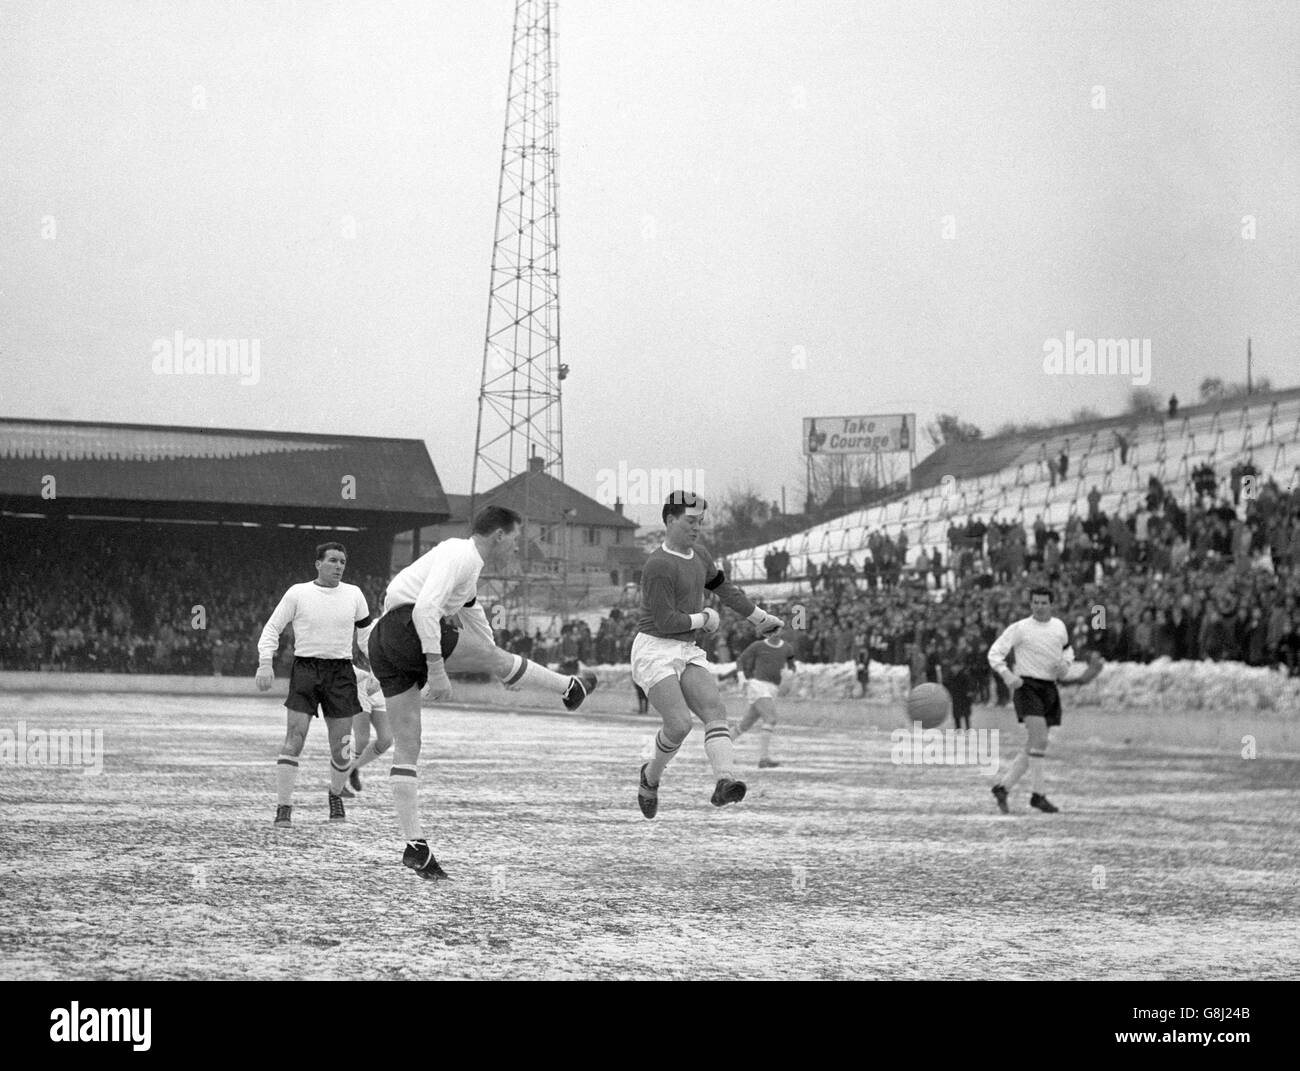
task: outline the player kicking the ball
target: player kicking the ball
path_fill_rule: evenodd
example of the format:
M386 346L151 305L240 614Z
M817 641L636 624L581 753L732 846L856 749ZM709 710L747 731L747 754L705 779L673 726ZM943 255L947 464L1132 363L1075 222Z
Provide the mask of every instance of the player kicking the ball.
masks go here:
M741 653L737 666L738 673L743 674L745 693L750 705L744 717L736 729L733 740L737 740L746 732L758 724L760 754L758 765L760 769L777 767L781 764L770 757L771 744L777 721L776 704L783 670L795 671L794 649L778 635L774 634L752 643Z
M997 639L988 652L988 663L1010 688L1017 719L1026 726L1027 744L993 786L992 791L1001 812L1008 813L1008 792L1029 770L1031 786L1030 806L1049 814L1059 811L1044 795L1043 768L1050 727L1060 725L1061 707L1057 681L1067 673L1075 660L1065 623L1051 615L1053 596L1050 588L1036 587L1030 591L1031 616L1014 622ZM1098 661L1088 668L1093 677L1101 669ZM1007 657L1014 652L1015 670L1008 666Z
M642 604L631 654L632 675L662 719L650 761L641 767L638 800L642 815L652 819L657 813L659 785L665 769L692 729L692 715L699 717L705 726L705 750L717 779L711 802L718 807L743 800L747 786L736 778L732 741L724 707L704 651L694 642L697 630L716 631L721 621L717 610L703 608L704 591L713 591L721 602L752 622L761 637L781 630L784 621L760 609L717 568L708 552L696 544L707 503L692 492L674 491L662 509L665 542L647 558L642 581Z
M427 684L429 696L435 703L453 698L448 671L491 672L507 687L536 688L560 696L567 710L576 710L596 684L595 675L563 676L498 647L483 610L477 603L476 581L486 565L499 572L512 560L520 534L521 515L504 507L488 506L474 517L471 537L446 539L392 578L385 595L384 613L369 636L369 660L386 699L395 742L390 784L401 835L406 842L402 862L425 879L446 879L425 838L419 815L417 769L421 746L421 688Z
M283 596L261 633L258 645L259 666L254 679L259 690L268 691L274 680L272 662L284 627L293 625L295 654L285 706L287 710L287 734L277 762L277 807L274 826L290 827L299 759L312 718L322 709L331 749L331 774L328 798L330 822L346 819L342 795L353 759L351 730L354 716L362 711L351 657L356 629L366 629L371 619L361 588L341 581L346 565L346 549L338 542L321 543L316 552L317 581L293 585Z

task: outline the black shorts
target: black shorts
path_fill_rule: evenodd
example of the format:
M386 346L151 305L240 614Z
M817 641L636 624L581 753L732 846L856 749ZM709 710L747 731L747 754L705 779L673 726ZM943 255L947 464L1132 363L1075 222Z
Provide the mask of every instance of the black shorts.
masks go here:
M1062 710L1058 688L1055 682L1033 678L1023 678L1023 685L1013 693L1013 702L1018 721L1023 722L1027 716L1045 717L1047 727L1060 726Z
M353 664L349 659L326 659L306 657L295 657L291 671L288 696L285 705L288 709L316 717L318 705L326 719L349 718L361 712Z
M395 608L382 616L371 632L368 645L368 653L373 673L380 683L383 695L387 698L403 693L412 687L422 687L427 683L428 675L425 657L419 637L411 619L413 606L407 605ZM442 619L440 646L443 659L449 658L458 643L459 629L446 619Z

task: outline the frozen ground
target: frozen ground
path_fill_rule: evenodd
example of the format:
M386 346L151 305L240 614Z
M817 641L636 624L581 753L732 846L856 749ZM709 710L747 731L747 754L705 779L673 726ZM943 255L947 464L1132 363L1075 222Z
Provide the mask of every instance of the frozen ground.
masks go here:
M889 730L791 727L779 741L784 768L758 772L754 742L738 745L751 794L737 807L713 809L700 731L692 735L664 782L659 819L642 820L634 800L639 753L654 724L615 714L545 715L486 710L426 710L421 790L428 834L453 883L423 883L403 868L382 761L366 769L366 789L343 825L326 823L326 746L318 725L305 750L292 831L272 829L274 761L283 731L283 709L264 699L37 693L4 695L0 729L103 729L105 770L98 776L47 766L0 766L0 978L219 978L1294 978L1300 975L1300 759L1243 758L1238 747L1199 750L1054 737L1047 786L1062 814L1032 813L1023 783L1006 818L995 812L986 774L973 767L894 765Z

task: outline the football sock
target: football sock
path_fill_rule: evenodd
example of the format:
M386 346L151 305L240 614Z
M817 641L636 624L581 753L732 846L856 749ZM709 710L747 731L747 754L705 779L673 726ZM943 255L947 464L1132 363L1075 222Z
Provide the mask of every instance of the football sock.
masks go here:
M759 719L759 715L755 709L751 708L741 720L735 734L737 738L745 732L752 728Z
M766 760L770 758L770 750L773 734L773 727L765 723L759 729L760 734L759 739L760 760Z
M562 695L568 689L571 678L554 672L529 659L514 655L516 663L509 673L501 677L502 682L508 685L519 684L527 688L532 688Z
M352 769L358 769L366 765L382 754L376 747L376 741L372 738L359 756L352 765Z
M1045 752L1035 751L1028 753L1028 764L1030 776L1031 791L1035 794L1043 794L1044 766Z
M418 815L418 789L417 772L415 766L395 765L390 768L390 784L400 832L403 839L407 841L416 841L424 838Z
M1020 751L1012 763L1006 775L999 783L1009 790L1023 777L1029 765L1029 755L1024 751Z
M276 779L277 783L277 795L278 805L291 806L299 767L297 757L281 754L277 761Z
M653 753L646 770L646 779L651 786L658 784L667 765L680 748L683 738L674 743L668 739L663 729L660 729L655 738L655 745Z
M705 750L717 778L735 778L734 757L733 747L729 728L725 720L708 723L705 727Z
M351 767L350 761L341 765L331 756L330 787L330 792L335 795L339 795L346 784Z

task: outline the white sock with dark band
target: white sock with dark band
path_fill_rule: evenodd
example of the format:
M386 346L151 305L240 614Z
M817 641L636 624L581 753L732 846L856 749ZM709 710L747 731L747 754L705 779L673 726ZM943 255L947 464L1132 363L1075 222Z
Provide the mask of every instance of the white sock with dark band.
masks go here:
M281 754L277 761L276 779L278 804L284 806L291 806L299 767L297 756Z
M515 655L511 670L500 678L506 686L519 685L523 687L546 691L562 695L569 687L570 677L558 674L528 659Z
M359 769L372 761L384 752L376 750L376 741L372 738L360 755L352 765L352 769Z
M331 757L330 788L330 793L338 796L346 785L351 766L351 762L346 762L341 765Z
M679 749L684 738L675 742L669 740L662 727L656 735L654 751L646 770L646 781L653 786L657 786L668 764Z
M393 765L390 770L390 786L402 838L406 841L412 842L424 839L418 813L418 784L416 767Z
M714 771L715 777L735 779L734 754L729 727L725 721L712 722L705 725L705 750Z

